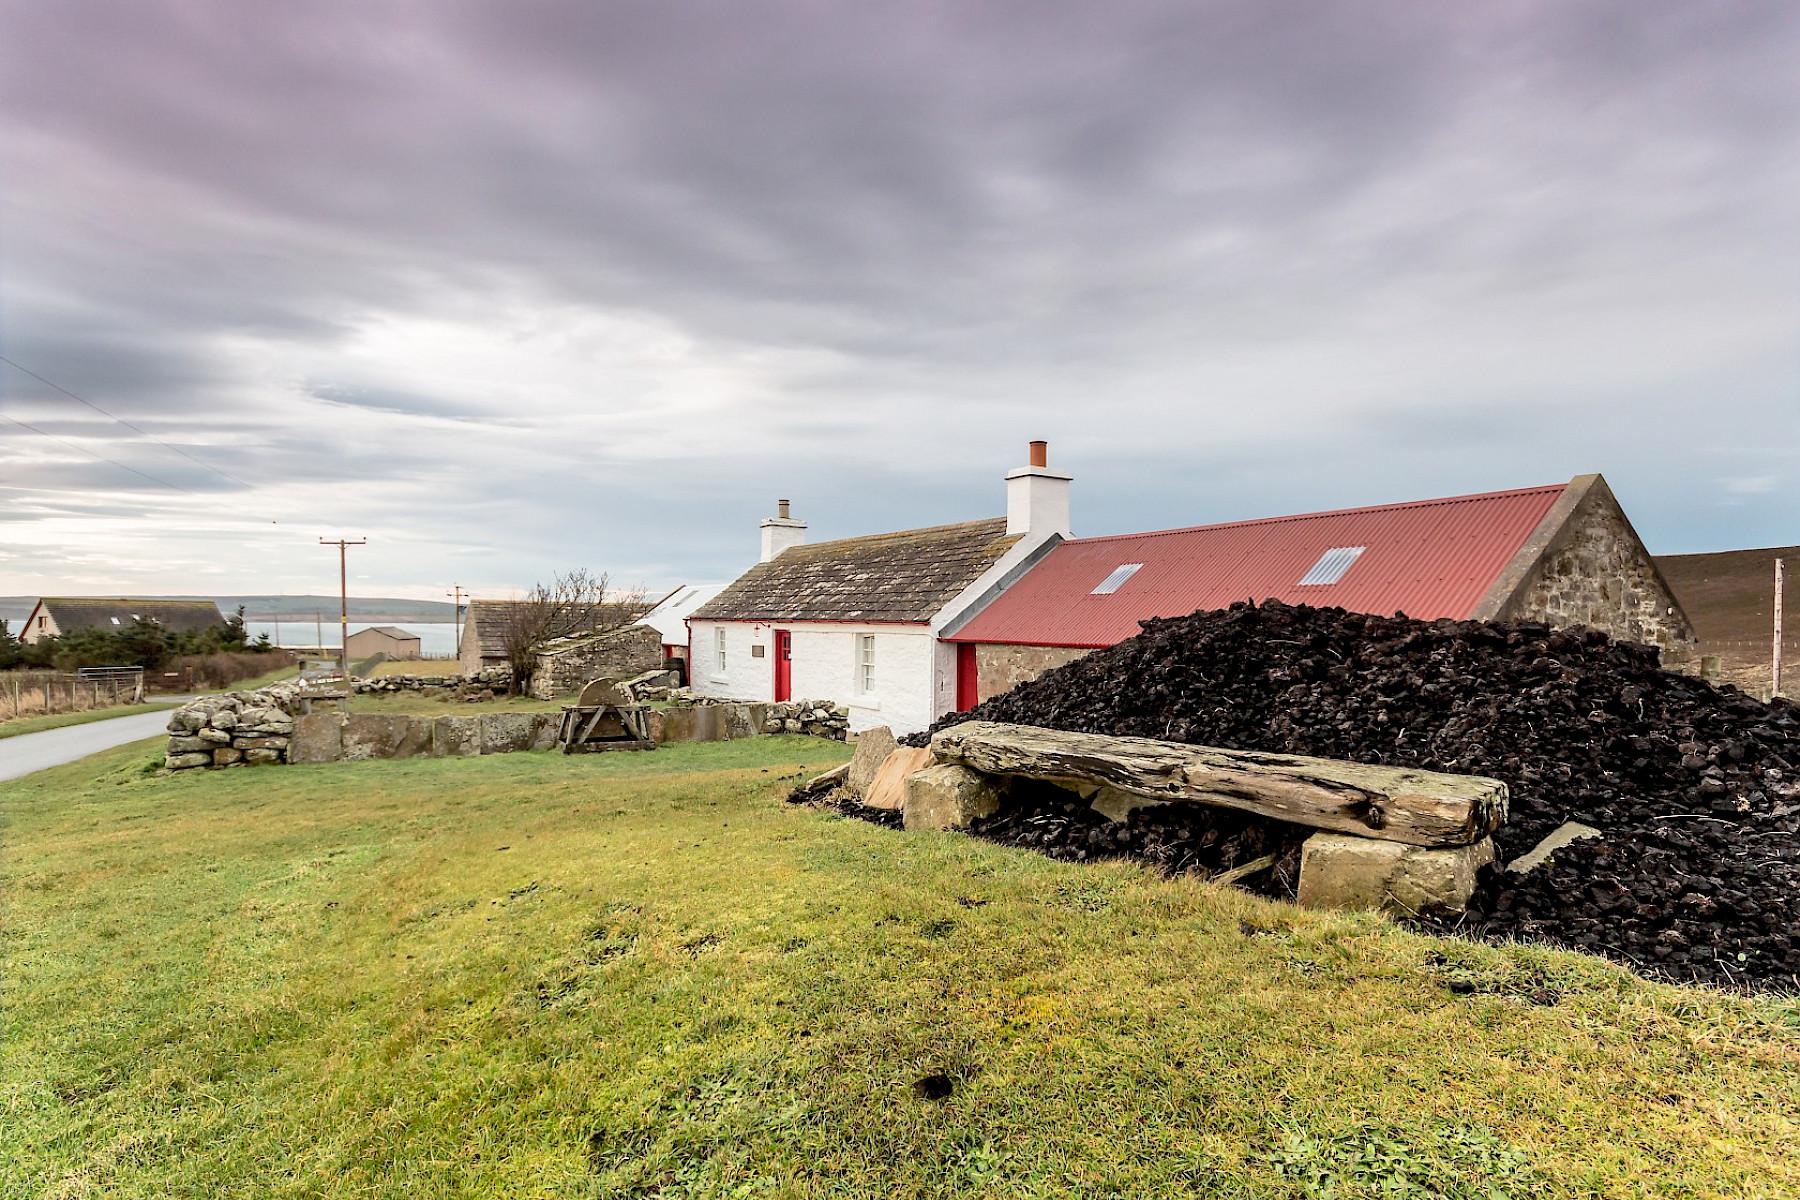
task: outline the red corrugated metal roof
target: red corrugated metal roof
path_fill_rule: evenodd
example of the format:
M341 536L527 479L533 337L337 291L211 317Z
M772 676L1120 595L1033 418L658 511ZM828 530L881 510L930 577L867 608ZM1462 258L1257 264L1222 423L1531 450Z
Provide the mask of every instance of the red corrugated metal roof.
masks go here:
M1065 540L1021 579L947 639L952 641L1086 647L1110 646L1139 632L1139 620L1224 607L1235 601L1267 598L1388 615L1400 611L1419 619L1466 618L1565 489L1560 485L1148 533ZM1329 549L1366 547L1336 583L1301 586L1298 582ZM1092 590L1120 566L1143 563L1113 594L1093 595Z

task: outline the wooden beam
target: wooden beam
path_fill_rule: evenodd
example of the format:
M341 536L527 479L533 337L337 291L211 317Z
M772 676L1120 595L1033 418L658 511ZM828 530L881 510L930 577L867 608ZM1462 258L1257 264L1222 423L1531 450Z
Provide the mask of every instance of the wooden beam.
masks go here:
M1468 845L1488 835L1506 819L1507 787L1497 780L1302 756L1228 750L1127 737L1102 736L991 722L968 722L938 732L931 744L935 758L993 775L1027 777L1069 786L1099 784L1162 802L1192 802L1233 808L1304 826L1429 847Z

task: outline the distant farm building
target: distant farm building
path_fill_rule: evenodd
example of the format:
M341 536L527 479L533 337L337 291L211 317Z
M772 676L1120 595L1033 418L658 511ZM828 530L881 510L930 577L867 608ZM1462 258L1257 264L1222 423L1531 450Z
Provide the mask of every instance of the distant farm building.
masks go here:
M399 627L387 625L364 628L349 635L346 644L347 656L353 660L362 660L384 653L389 661L411 661L421 658L421 638Z
M19 631L22 642L33 643L44 637L64 637L88 629L117 630L128 628L140 619L170 632L186 633L225 625L226 620L214 601L116 598L46 598L39 599Z
M1774 561L1783 559L1788 580L1784 626L1784 693L1795 695L1792 679L1800 672L1800 589L1793 581L1800 572L1800 546L1657 557L1656 561L1693 624L1699 639L1699 653L1720 658L1720 679L1756 694L1765 694L1771 685L1774 617Z

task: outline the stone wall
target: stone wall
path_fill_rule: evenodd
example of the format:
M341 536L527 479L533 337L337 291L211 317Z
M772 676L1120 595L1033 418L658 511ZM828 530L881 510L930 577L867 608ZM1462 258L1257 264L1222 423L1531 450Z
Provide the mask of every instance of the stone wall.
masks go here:
M1539 620L1560 628L1578 624L1604 631L1611 637L1659 646L1666 669L1698 669L1695 635L1681 608L1611 493L1602 484L1592 489L1570 518L1558 543L1547 550L1521 588L1497 615L1498 620Z
M469 716L422 716L318 712L295 719L289 760L295 763L314 763L465 756L555 749L561 713L486 713Z
M277 764L287 762L301 688L295 680L252 692L239 692L199 698L173 711L167 726L169 734L163 766L171 770Z
M978 700L983 701L1008 691L1019 684L1033 680L1045 672L1091 653L1091 649L1079 648L993 644L977 644L976 651L977 689Z
M546 699L578 691L585 683L600 677L629 678L661 666L663 661L661 634L651 626L633 625L598 635L564 639L550 645L537 659L529 693L535 698Z
M439 676L425 675L389 675L355 680L354 688L357 694L374 694L408 692L488 691L499 693L509 689L512 674L508 667L482 669L472 674Z

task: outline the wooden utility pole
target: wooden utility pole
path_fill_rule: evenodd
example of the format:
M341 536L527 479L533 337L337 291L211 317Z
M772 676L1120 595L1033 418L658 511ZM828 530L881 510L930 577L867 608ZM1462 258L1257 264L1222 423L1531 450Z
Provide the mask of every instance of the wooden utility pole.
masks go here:
M334 540L319 538L320 545L336 545L340 551L340 622L341 628L340 657L340 669L345 690L342 708L347 714L349 697L352 687L348 665L347 630L347 579L346 550L349 545L365 545L368 539L348 540Z
M1773 638L1771 699L1782 693L1783 612L1784 564L1782 558L1775 558L1774 565Z
M452 597L454 602L453 613L453 625L455 636L455 648L453 656L460 658L461 622L461 600L464 594L461 589L459 584L453 584L453 593L447 594Z

